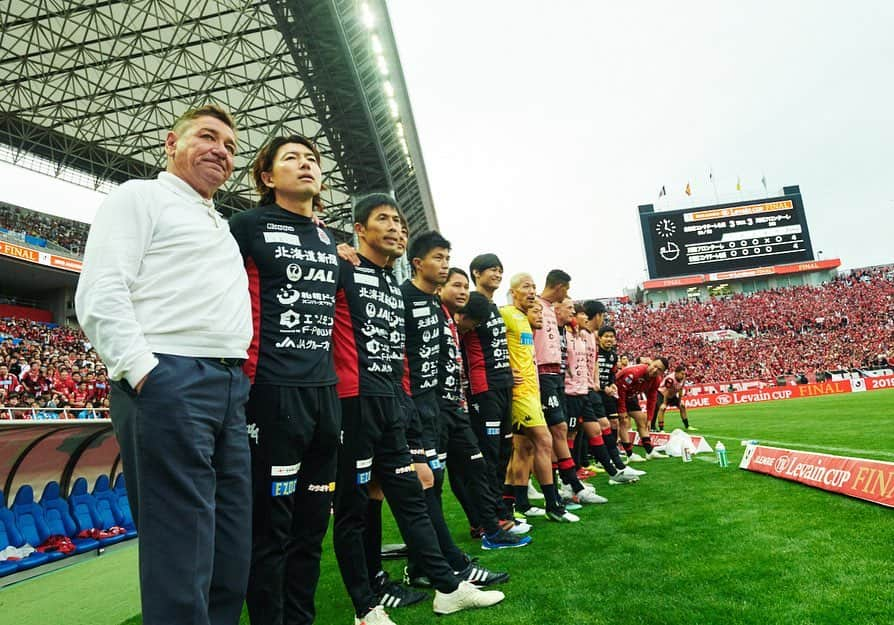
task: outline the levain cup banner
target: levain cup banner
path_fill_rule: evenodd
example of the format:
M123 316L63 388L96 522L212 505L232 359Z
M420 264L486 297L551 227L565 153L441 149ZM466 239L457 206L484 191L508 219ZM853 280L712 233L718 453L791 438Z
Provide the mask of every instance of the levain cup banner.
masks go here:
M882 461L839 456L756 445L748 445L738 468L765 474L890 507L894 507L894 463Z
M842 380L791 386L769 387L758 389L694 396L684 396L681 402L689 409L754 403L857 392L890 389L894 389L894 376L866 377L860 380Z

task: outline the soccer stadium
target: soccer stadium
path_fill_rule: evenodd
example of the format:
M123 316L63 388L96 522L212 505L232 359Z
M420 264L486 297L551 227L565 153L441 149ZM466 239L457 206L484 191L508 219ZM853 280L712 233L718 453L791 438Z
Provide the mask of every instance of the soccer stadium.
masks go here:
M894 263L890 248L870 264L820 252L836 245L819 225L821 191L806 177L720 195L712 168L709 193L668 202L664 185L655 202L624 206L629 241L616 265L644 265L643 273L607 298L583 291L585 266L566 266L500 237L481 217L494 248L467 249L476 232L447 232L458 208L441 199L428 127L416 122L400 2L365 0L62 2L13 0L0 10L0 95L0 622L21 625L293 624L558 623L569 625L686 624L877 624L894 622L891 517L894 500ZM72 211L81 196L94 203L88 220ZM600 257L593 274L610 273L615 261ZM492 208L508 222L516 207Z

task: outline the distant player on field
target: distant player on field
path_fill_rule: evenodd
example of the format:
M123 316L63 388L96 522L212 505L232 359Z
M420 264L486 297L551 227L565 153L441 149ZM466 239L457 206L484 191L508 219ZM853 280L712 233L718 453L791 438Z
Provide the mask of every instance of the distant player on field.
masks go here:
M680 416L685 428L690 429L685 406L681 400L685 393L684 383L686 376L686 368L681 365L676 367L674 373L666 375L659 388L656 409L652 417L651 426L652 431L664 431L664 417L667 407L677 407L680 412Z

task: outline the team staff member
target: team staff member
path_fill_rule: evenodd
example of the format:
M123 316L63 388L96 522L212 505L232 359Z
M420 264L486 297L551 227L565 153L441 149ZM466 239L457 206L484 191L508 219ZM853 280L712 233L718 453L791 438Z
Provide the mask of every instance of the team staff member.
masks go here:
M211 198L232 174L237 139L232 116L217 106L209 105L183 113L167 134L164 147L168 166L155 180L130 180L111 192L98 210L89 234L75 300L80 323L108 369L113 382L111 416L121 452L130 506L140 535L139 565L143 624L192 623L204 625L235 625L240 619L250 562L250 461L244 409L250 384L241 369L252 335L248 284L238 248Z
M400 244L400 215L393 199L387 194L373 194L359 199L355 207L355 229L359 242L359 267L341 260L337 291L334 331L334 356L342 409L342 433L339 450L335 500L334 546L342 577L355 609L358 623L368 625L392 625L371 586L365 555L363 535L368 504L368 484L374 473L386 497L411 554L420 565L436 590L434 611L441 615L468 608L492 605L505 598L500 591L481 591L469 582L460 582L440 551L407 445L403 421L393 382L393 359L404 352L404 337L398 329L399 294L392 289L394 278L385 268Z
M623 418L629 414L634 420L637 426L642 445L646 452L646 459L666 458L666 455L652 447L649 432L647 414L652 414L655 409L657 396L662 374L667 370L668 362L665 357L654 358L649 364L641 364L627 367L618 372L616 379L619 416ZM647 403L646 413L642 411L638 397L640 393L645 394Z
M686 367L681 365L676 367L674 373L666 375L659 388L656 409L651 421L651 429L656 432L656 420L657 422L657 430L664 431L664 416L667 407L675 407L679 409L681 419L686 429L690 429L685 406L682 401L685 391L684 383L686 376Z
M511 366L515 377L512 399L513 441L513 454L509 469L516 500L520 512L545 517L558 522L579 522L579 517L566 511L559 501L551 470L552 438L547 427L540 402L540 392L535 361L533 331L525 313L536 303L536 286L530 275L522 273L513 276L510 285L510 294L513 303L499 309L507 330L507 341ZM546 512L537 512L527 501L530 459L533 454L533 470L541 486L545 498Z
M276 137L259 151L252 169L255 185L261 197L260 207L232 216L229 226L239 246L248 273L255 332L244 369L253 383L246 408L252 463L253 504L252 559L247 598L249 612L253 625L310 624L315 620L314 596L319 576L322 539L326 534L335 479L340 413L331 343L338 267L334 238L327 229L314 223L314 206L319 200L322 177L318 150L303 136Z
M469 389L470 420L480 448L487 464L487 473L493 494L498 503L498 514L504 521L512 520L512 511L503 502L514 502L514 492L506 480L507 468L512 451L512 423L511 412L513 377L510 367L505 324L498 307L493 301L494 295L502 283L503 265L495 254L487 253L476 256L471 262L469 273L476 290L487 298L490 303L489 318L472 331L462 334L461 344Z

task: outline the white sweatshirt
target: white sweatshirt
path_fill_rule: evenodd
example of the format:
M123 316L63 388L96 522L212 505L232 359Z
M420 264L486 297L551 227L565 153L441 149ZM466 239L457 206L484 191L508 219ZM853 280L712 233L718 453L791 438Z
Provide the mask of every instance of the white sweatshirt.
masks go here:
M130 180L113 191L101 205L90 230L75 300L78 317L83 329L108 368L111 379L118 380L124 377L133 387L159 363L152 352L197 357L246 358L253 332L247 277L236 242L211 201L204 199L181 178L163 171L156 180Z

